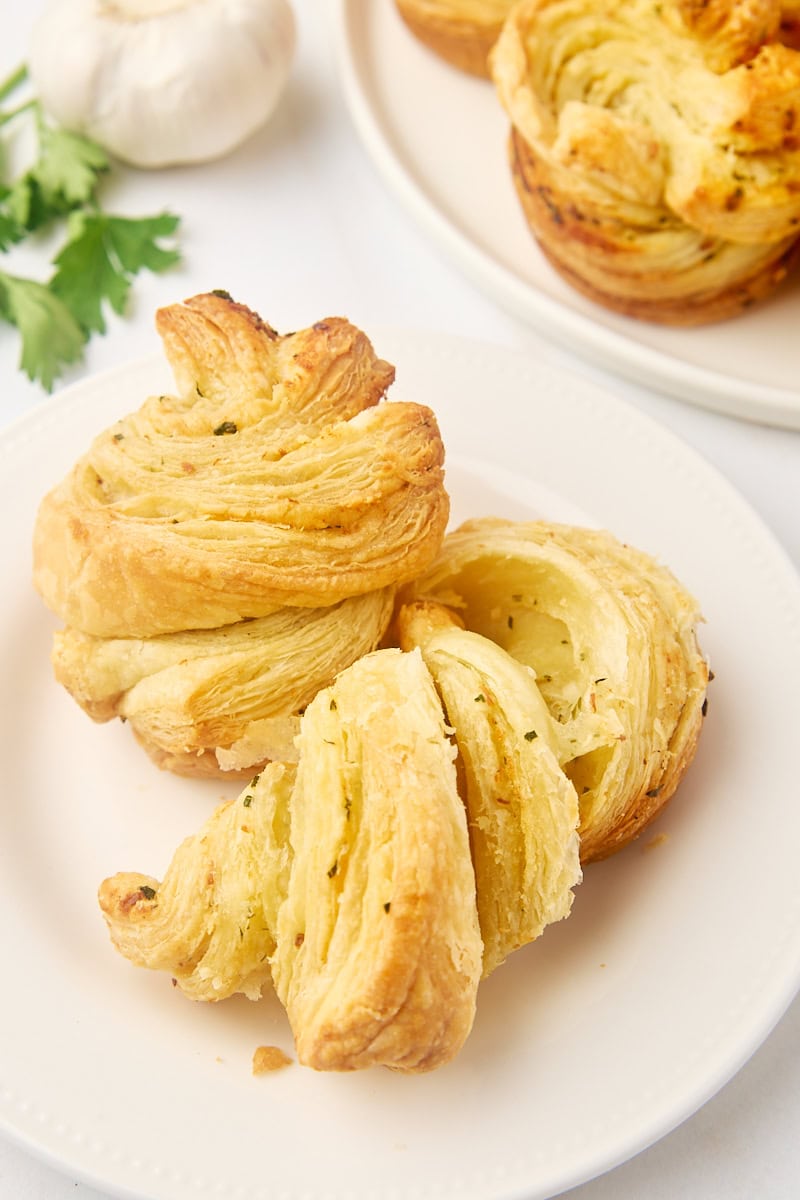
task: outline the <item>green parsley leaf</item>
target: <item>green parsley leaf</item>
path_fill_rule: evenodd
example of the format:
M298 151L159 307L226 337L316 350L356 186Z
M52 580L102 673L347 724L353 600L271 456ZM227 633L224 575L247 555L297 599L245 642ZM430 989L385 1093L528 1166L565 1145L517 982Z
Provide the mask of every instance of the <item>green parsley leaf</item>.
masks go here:
M54 215L48 208L44 201L40 190L30 173L26 173L14 182L4 198L2 211L6 221L17 231L12 241L20 241L30 233L43 227Z
M39 157L31 171L47 203L55 209L70 209L91 200L101 175L109 170L109 161L105 151L99 146L82 135L39 122Z
M53 292L69 309L82 328L88 332L106 332L103 305L107 301L116 314L123 314L133 276L143 267L155 272L162 271L179 260L178 251L159 246L158 240L174 233L179 223L177 218L169 214L143 218L128 218L113 216L97 211L79 211L71 215L68 224L68 240L54 260L57 270L50 283Z
M8 189L3 205L6 215L25 232L33 232L93 200L100 176L109 168L108 158L101 148L82 136L48 126L40 118L37 123L39 145L37 160Z
M0 130L26 115L35 124L36 158L17 178L0 180L0 255L35 232L56 223L66 226L54 261L55 272L46 284L0 271L0 320L16 325L22 338L21 368L49 391L65 366L81 359L84 345L93 332L105 333L104 305L123 316L133 276L143 269L161 273L180 259L177 249L162 243L176 232L180 219L168 213L138 219L107 215L96 195L102 178L110 169L109 157L100 145L82 135L65 130L47 120L36 97L11 107L3 103L28 77L24 64L0 83ZM0 167L3 160L4 143L0 139Z
M0 315L18 328L22 341L20 366L33 381L37 380L49 391L65 365L76 362L82 357L86 335L69 310L47 286L38 282L0 272Z
M127 218L112 216L108 218L108 228L110 241L122 267L131 275L144 268L154 273L161 273L179 261L180 256L177 249L160 247L159 240L174 236L181 221L176 215L165 212L156 216L140 218Z

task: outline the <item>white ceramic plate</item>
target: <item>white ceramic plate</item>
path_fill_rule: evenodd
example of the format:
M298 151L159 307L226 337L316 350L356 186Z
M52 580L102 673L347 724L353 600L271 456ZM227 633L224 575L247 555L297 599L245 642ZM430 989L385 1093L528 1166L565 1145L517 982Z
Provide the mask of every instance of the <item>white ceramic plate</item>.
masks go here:
M344 87L353 120L377 168L412 216L473 282L507 309L580 356L649 386L724 413L784 427L800 428L800 358L797 335L800 318L800 276L778 296L736 320L695 330L668 329L622 317L589 302L563 282L543 258L523 219L506 160L508 122L489 81L477 80L448 66L415 40L398 17L393 0L334 0L335 28Z
M794 572L760 523L729 486L671 434L585 382L549 372L529 358L453 340L389 330L373 334L377 351L398 365L394 396L431 403L443 427L456 520L472 515L544 516L606 526L667 561L701 600L708 621L702 636L716 673L698 759L652 836L587 871L569 920L552 927L481 986L475 1028L457 1061L429 1075L406 1078L381 1070L344 1076L316 1074L297 1065L258 1079L251 1075L251 1052L263 1042L293 1050L285 1016L275 1000L191 1004L161 975L135 969L112 950L96 905L95 889L105 875L127 868L161 875L177 845L233 787L180 780L156 771L121 724L94 726L52 679L48 659L53 621L29 585L31 528L38 501L100 429L167 384L165 367L152 360L88 380L55 397L0 438L0 496L4 581L0 596L0 757L4 767L0 824L2 987L0 991L0 1127L74 1176L117 1194L157 1200L490 1200L549 1197L622 1161L671 1129L718 1089L752 1053L787 1007L800 980L800 876L795 868L800 816L796 800L796 681L800 675L800 589Z

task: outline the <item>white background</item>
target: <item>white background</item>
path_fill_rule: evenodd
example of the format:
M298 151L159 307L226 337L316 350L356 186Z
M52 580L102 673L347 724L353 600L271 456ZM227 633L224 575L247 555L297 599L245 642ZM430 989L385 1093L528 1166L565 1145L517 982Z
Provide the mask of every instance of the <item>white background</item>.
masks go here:
M633 385L582 363L579 357L557 349L477 291L414 224L384 186L356 136L343 99L327 5L315 0L294 0L298 23L298 50L289 89L268 127L228 159L208 166L150 173L117 168L103 197L107 208L138 216L167 208L181 215L183 264L165 276L140 276L125 320L110 320L107 336L93 340L83 364L64 379L64 383L158 349L151 316L157 306L210 288L224 288L253 307L279 330L289 330L329 315L345 315L367 331L383 325L444 331L529 351L543 360L589 377L670 428L718 468L752 505L795 563L800 565L800 434L733 419ZM771 1036L730 1084L678 1129L632 1161L570 1193L576 1200L655 1200L679 1197L706 1200L789 1200L800 1188L800 1002L796 1001ZM45 1164L0 1137L0 1199L5 1200L105 1200L97 1191ZM17 370L19 348L14 331L0 326L0 426L35 409L44 395ZM36 0L4 12L0 77L25 57L31 23L43 4ZM43 274L41 249L16 255L15 270Z

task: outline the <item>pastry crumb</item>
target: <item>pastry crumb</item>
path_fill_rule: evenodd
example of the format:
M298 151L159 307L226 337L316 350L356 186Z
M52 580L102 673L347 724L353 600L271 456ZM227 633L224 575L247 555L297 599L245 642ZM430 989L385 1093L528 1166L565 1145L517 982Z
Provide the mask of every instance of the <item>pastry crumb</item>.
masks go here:
M669 840L669 835L664 832L660 832L643 845L643 852L648 852L661 846Z
M253 1055L252 1066L252 1074L258 1075L278 1070L291 1064L292 1059L283 1052L278 1046L258 1046Z

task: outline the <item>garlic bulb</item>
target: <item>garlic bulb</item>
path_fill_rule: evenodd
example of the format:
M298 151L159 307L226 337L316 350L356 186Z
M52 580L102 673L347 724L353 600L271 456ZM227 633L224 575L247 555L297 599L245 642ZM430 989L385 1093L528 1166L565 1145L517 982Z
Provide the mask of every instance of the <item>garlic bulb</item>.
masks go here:
M63 127L86 134L120 159L142 168L212 160L230 151L258 129L272 113L286 85L295 47L295 20L289 0L58 0L50 4L34 27L28 55L29 72L44 110Z

